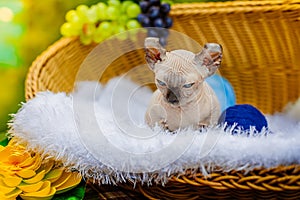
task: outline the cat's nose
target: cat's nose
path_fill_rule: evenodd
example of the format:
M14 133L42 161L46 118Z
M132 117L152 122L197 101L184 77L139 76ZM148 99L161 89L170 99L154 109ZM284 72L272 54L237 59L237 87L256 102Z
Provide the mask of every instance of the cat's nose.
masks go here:
M178 104L179 102L178 97L179 99L179 95L178 92L175 91L171 89L168 89L166 97L167 101L172 104Z

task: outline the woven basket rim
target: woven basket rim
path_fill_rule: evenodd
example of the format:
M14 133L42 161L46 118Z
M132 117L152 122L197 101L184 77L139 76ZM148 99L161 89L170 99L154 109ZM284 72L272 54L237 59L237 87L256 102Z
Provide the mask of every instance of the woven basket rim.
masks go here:
M26 101L34 97L34 92L37 92L32 90L32 86L36 84L39 77L37 73L36 68L42 68L47 64L48 60L52 58L59 51L69 45L73 42L79 39L77 38L79 37L61 37L60 39L56 41L52 44L38 56L36 58L32 63L28 70L25 81L25 97Z

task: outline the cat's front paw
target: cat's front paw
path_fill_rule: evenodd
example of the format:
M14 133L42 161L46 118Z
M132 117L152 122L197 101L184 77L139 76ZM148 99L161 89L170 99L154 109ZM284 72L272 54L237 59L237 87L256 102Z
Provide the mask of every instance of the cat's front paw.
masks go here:
M203 122L199 122L198 124L198 128L201 129L202 129L208 126L208 123Z
M168 130L169 129L166 119L161 119L159 122L160 125L163 129Z

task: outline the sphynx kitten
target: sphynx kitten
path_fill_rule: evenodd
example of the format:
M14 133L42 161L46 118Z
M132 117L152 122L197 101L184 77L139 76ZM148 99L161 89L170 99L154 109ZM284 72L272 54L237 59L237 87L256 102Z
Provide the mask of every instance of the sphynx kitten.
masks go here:
M168 52L159 44L159 39L150 37L145 39L146 60L150 69L155 73L155 82L158 89L154 92L149 106L147 110L145 118L146 122L149 126L153 127L157 124L165 129L172 131L183 128L191 127L195 129L211 125L216 125L220 114L220 106L217 98L213 90L205 81L206 78L214 74L216 70L220 67L222 58L222 49L221 45L214 43L206 43L202 51L196 54L185 50L175 50Z

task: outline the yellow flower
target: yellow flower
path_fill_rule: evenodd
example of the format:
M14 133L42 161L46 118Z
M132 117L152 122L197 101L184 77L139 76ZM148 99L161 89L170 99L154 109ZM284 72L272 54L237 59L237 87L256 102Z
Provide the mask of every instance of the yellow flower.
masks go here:
M55 165L55 160L48 160L47 162L43 163L40 155L33 152L27 151L25 145L17 144L16 140L12 139L6 147L0 146L0 200L9 200L14 199L18 196L26 200L43 200L50 199L55 195L67 191L77 186L80 182L82 178L78 173L72 172L68 172L62 167Z

